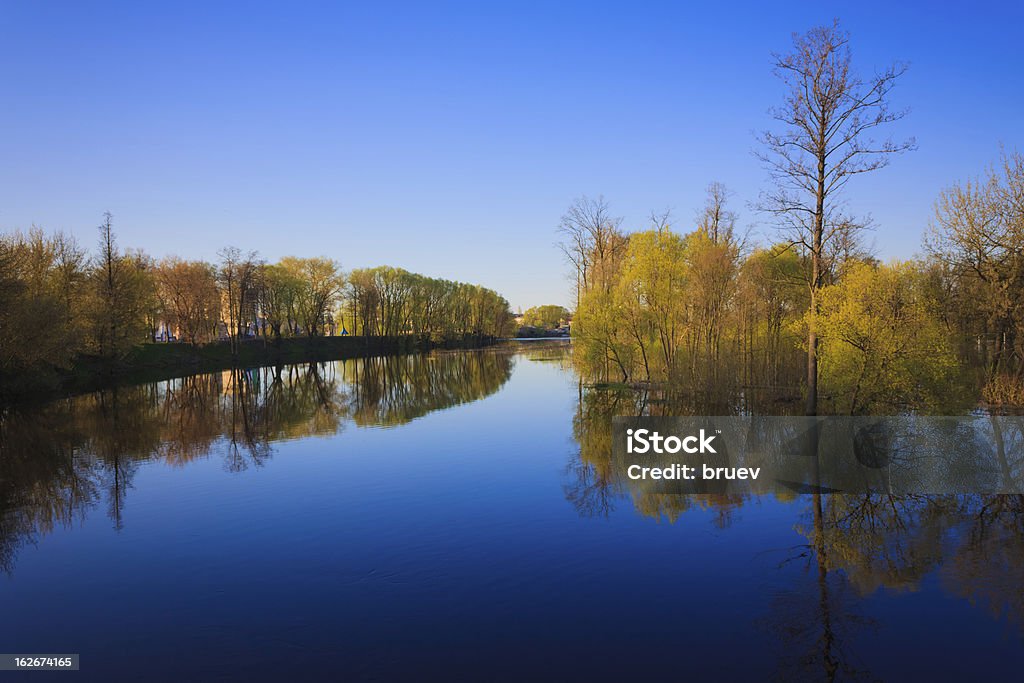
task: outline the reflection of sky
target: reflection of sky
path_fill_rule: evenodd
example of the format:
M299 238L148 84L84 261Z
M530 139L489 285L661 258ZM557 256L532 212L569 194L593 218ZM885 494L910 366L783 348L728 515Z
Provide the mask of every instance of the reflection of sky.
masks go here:
M566 466L574 456L575 379L553 363L518 360L512 378L497 394L389 429L348 427L336 436L278 442L265 466L231 474L217 455L175 468L152 462L141 466L126 497L124 530L117 534L99 508L78 528L57 531L21 551L12 579L0 580L0 639L11 651L80 651L83 669L150 667L171 679L184 667L209 666L211 671L244 672L250 681L316 667L327 673L343 661L347 671L392 677L439 668L454 672L485 671L522 681L543 660L545 676L563 681L587 675L636 677L651 671L686 671L690 678L766 678L781 650L761 622L805 619L805 615L772 613L780 592L801 591L803 606L816 604L814 565L793 558L807 541L793 526L808 524L806 501L786 505L764 497L735 510L730 528L715 527L716 512L693 508L672 525L641 516L622 498L609 518L581 518L565 498ZM854 632L849 646L877 676L895 680L925 677L966 666L984 654L983 666L1008 667L1023 660L1019 639L965 600L947 598L929 576L918 592L896 595L880 592L851 607L881 623L881 631Z
M252 247L273 260L287 254L336 256L347 268L388 263L429 274L485 284L505 294L515 306L570 302L553 229L575 195L604 193L631 229L642 226L649 211L670 207L688 225L710 180L731 186L745 226L757 220L747 205L763 189L764 175L751 155L753 132L768 125L766 110L782 97L770 73L769 53L786 49L789 35L834 18L832 3L664 3L595 8L589 3L506 4L377 6L373 3L263 6L222 3L189 6L148 3L5 3L0 22L0 65L4 87L0 229L27 228L33 223L71 230L89 246L103 210L112 210L124 245L212 260L224 244ZM897 58L913 64L894 94L895 107L913 107L912 116L892 132L917 137L921 149L880 173L851 182L851 208L875 216L882 255L905 257L915 252L939 188L978 173L998 155L998 145L1022 146L1019 33L1021 7L1009 2L950 5L870 1L842 6L842 17L853 34L855 56L865 74Z

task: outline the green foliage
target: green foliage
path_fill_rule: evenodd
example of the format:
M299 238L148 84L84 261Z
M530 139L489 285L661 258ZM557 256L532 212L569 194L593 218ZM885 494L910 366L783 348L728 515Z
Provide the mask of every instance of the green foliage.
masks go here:
M296 273L280 265L269 265L263 264L259 292L259 305L266 323L276 340L280 340L285 331L291 332L295 329L292 323L296 317L296 310L299 293L302 288L302 282Z
M780 244L767 249L756 249L741 263L737 286L737 306L739 317L740 336L745 339L746 360L752 380L758 384L776 386L787 377L799 376L804 362L799 353L802 331L793 330L793 321L802 321L808 304L807 286L804 281L805 261L789 246Z
M338 264L334 261L324 257L312 258L284 257L273 270L277 277L273 282L284 287L287 293L282 298L286 300L289 319L294 320L307 336L315 336L333 332L334 320L332 313L341 296L345 281Z
M48 238L38 229L26 235L17 233L0 238L0 397L28 389L34 384L43 384L53 381L55 369L66 368L84 343L86 270L83 253L71 239L60 233Z
M717 240L703 227L683 237L664 227L629 235L625 252L611 273L609 287L590 287L583 292L573 327L575 360L584 372L596 380L649 381L717 389L730 382L770 386L795 385L803 370L799 352L801 333L809 322L805 259L786 244L755 251L741 260L738 246L729 240ZM934 278L922 264L912 263L878 266L857 257L842 262L842 278L821 291L818 320L822 383L832 398L834 411L857 413L893 409L944 410L963 400L963 392L950 391L949 386L961 380L961 366L935 294Z
M511 334L513 321L508 301L492 290L474 285L427 277L389 266L353 270L349 277L349 284L344 303L344 319L351 333L372 336L392 336L411 334L441 340L458 339L466 336L485 337L503 337Z
M745 401L760 387L817 394L798 351L808 352L809 330L817 330L821 380L832 401L831 410L856 413L895 410L959 410L969 406L978 391L991 404L1020 406L1024 380L1024 226L1024 154L1008 152L983 179L951 187L939 198L928 261L881 266L857 245L855 223L837 215L829 248L821 250L816 267L806 238L743 254L732 236L735 217L723 209L725 190L713 187L697 230L678 238L669 228L667 218L655 219L655 230L627 235L618 231L619 220L608 218L606 203L573 206L564 250L575 271L579 303L573 324L574 358L585 375L592 380L650 381L676 387L717 387L732 381ZM819 313L809 317L813 290Z
M586 372L604 380L618 374L623 381L710 380L716 373L728 332L736 330L739 262L739 249L728 230L718 231L718 240L704 227L683 236L661 224L652 230L629 234L622 257L603 268L606 286L591 286L582 292L572 331L577 343L574 353ZM594 256L594 264L602 263Z
M617 375L624 381L628 381L633 367L633 348L619 324L619 318L615 300L611 292L598 289L588 291L581 299L573 321L572 333L574 341L573 348L574 360L583 373L601 378Z
M959 363L948 333L942 324L934 300L929 297L922 269L915 263L906 262L880 266L855 264L840 282L823 289L817 323L822 382L839 412L854 414L895 409L941 410L954 398L949 388L955 384L959 371Z
M532 327L548 329L554 329L568 322L570 315L569 311L564 307L556 305L541 305L543 306L532 307L523 313L522 325Z
M168 257L157 263L140 251L123 251L118 245L109 213L100 227L99 246L91 260L72 240L58 233L48 237L41 230L0 236L0 400L57 383L63 370L84 364L108 375L127 363L139 346L165 333L193 346L229 337L232 357L238 359L244 337L318 337L342 332L393 338L399 343L476 341L512 335L513 321L507 300L491 290L474 285L426 277L388 266L355 271L346 279L338 263L328 258L285 257L275 264L264 263L257 254L230 247L221 250L219 265Z
M1003 153L999 164L988 170L983 178L952 186L942 192L936 204L936 218L927 246L932 257L936 286L943 300L944 316L969 342L977 364L985 368L986 393L1012 399L1011 384L1024 384L1024 336L1019 333L1024 324L1024 153Z
M687 243L683 238L668 230L655 230L632 234L614 291L614 296L619 315L618 323L628 335L631 355L642 363L645 377L650 379L652 365L663 372L670 373L674 367L680 334L684 327L686 314L684 294L689 281L687 262Z

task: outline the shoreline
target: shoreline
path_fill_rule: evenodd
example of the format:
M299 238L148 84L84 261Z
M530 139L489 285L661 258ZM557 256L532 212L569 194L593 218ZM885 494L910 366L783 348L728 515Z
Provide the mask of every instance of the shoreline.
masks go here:
M71 368L61 371L55 380L10 398L6 403L7 407L27 406L98 391L238 368L249 368L419 353L445 349L468 350L490 347L503 341L497 338L472 336L461 339L435 341L410 335L397 337L377 337L345 336L284 338L278 341L255 339L244 340L239 344L238 353L233 355L230 342L222 341L196 346L180 342L148 343L133 349L125 359L113 360L87 356L79 358Z

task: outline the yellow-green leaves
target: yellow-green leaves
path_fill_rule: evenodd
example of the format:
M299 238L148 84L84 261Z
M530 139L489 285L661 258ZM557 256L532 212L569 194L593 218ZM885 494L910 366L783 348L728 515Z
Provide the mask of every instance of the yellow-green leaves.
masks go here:
M924 273L916 264L904 262L874 267L867 264L854 264L841 281L822 290L817 324L823 388L838 412L855 414L872 411L910 409L941 410L952 397L949 388L954 382L960 366L947 332L942 325L934 304L928 295Z
M523 313L522 325L526 326L549 329L553 329L564 323L568 322L570 315L568 310L561 306L555 305L543 305L530 308Z

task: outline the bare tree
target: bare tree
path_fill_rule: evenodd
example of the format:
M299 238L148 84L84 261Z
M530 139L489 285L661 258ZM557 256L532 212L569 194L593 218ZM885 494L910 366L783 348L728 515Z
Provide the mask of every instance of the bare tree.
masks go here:
M723 183L715 181L709 184L707 188L707 197L705 206L698 217L698 228L704 230L715 244L719 243L720 239L728 243L732 243L737 217L736 213L726 208L729 199L732 194Z
M562 218L558 231L565 237L558 245L575 271L577 307L582 293L602 279L602 271L606 271L624 251L626 243L620 230L621 219L610 216L608 204L603 197L592 199L584 196L575 200Z
M769 172L773 187L761 197L760 208L774 216L793 244L807 251L810 269L807 277L810 305L807 345L807 415L817 413L817 338L814 320L819 291L824 284L829 243L836 234L849 239L851 226L857 224L841 213L840 193L852 177L887 166L890 155L913 149L914 139L902 142L873 139L874 129L901 119L907 111L892 111L888 105L888 95L907 67L899 62L864 80L852 71L848 34L835 21L832 26L815 27L803 35L794 34L792 53L774 56L775 74L787 88L784 104L770 112L782 129L764 132L759 139L764 149L757 154Z
M659 212L652 210L649 216L650 229L660 233L670 230L674 219L672 215L671 209L667 208Z

